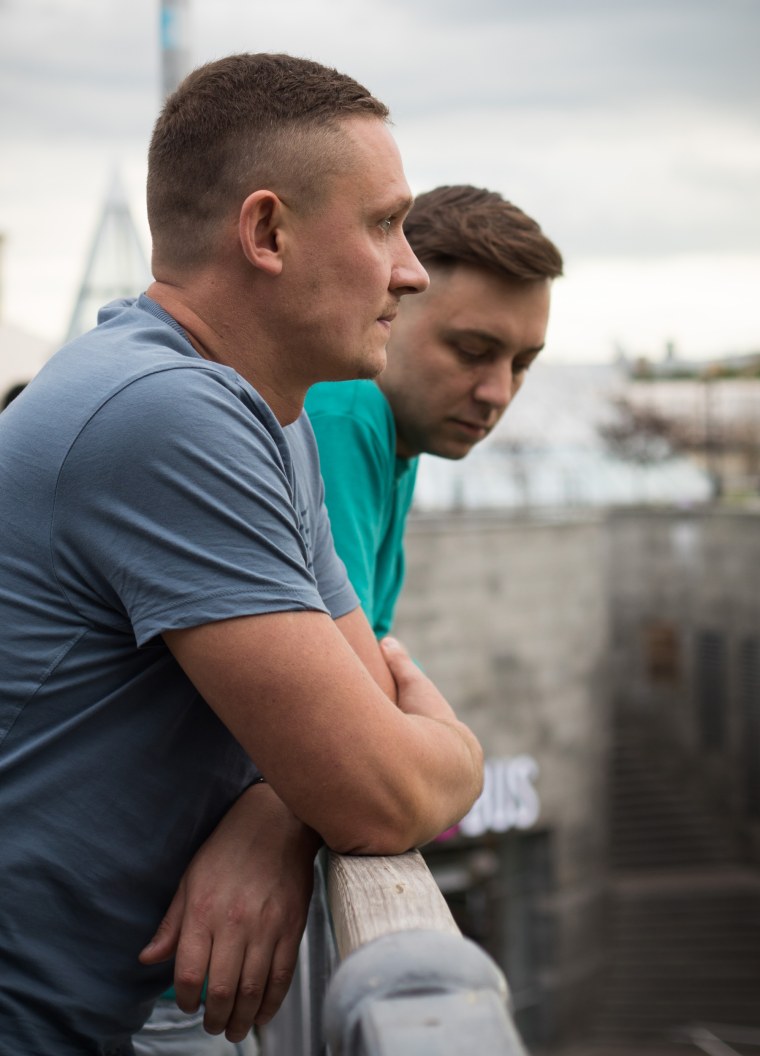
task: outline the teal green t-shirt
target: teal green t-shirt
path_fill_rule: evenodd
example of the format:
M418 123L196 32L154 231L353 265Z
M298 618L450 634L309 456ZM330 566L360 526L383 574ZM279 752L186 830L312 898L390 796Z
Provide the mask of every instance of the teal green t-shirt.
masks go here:
M336 548L375 634L380 637L390 632L395 606L404 580L403 537L406 519L412 500L419 459L403 459L396 456L396 430L391 410L386 398L373 381L361 381L317 383L308 393L305 405L318 442L322 476L325 483L325 498Z

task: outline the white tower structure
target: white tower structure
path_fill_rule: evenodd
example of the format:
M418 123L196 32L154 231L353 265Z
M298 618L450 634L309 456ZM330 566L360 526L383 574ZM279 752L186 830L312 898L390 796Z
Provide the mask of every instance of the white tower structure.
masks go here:
M135 296L144 290L151 281L150 268L131 215L125 194L117 173L115 173L103 206L66 336L66 342L96 325L98 308L119 297Z

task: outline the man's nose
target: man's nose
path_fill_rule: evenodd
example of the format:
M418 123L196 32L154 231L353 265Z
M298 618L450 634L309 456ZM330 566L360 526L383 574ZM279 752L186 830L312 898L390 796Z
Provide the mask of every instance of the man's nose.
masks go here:
M400 296L423 292L428 288L430 280L426 271L414 253L402 232L400 241L401 245L392 269L391 278L391 289Z
M501 411L506 410L514 395L517 387L510 362L500 362L495 364L488 365L479 376L474 392L475 399Z

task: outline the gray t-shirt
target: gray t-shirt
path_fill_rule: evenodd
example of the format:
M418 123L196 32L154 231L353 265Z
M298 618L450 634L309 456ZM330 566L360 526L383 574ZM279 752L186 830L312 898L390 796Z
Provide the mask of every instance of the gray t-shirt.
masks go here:
M100 327L61 350L0 418L0 1013L0 1055L34 1052L80 1053L104 1051L140 1026L152 1001L171 981L171 965L147 969L136 958L156 927L192 854L258 771L181 671L159 636L165 631L248 614L313 609L340 617L358 604L332 545L313 435L306 416L284 430L257 392L233 370L200 358L175 322L146 296L103 309Z

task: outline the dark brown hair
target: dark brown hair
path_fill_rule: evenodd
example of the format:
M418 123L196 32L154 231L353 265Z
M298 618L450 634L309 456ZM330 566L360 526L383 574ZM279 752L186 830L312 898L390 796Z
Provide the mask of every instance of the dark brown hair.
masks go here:
M555 245L545 236L537 223L498 193L468 185L441 186L418 196L404 224L406 236L415 254L425 266L452 266L465 263L493 270L509 278L525 281L556 278L562 274L563 264L561 255Z
M303 209L318 202L328 175L345 163L347 149L338 123L343 119L360 115L386 121L389 109L352 78L312 61L283 54L245 53L210 62L190 73L166 102L154 128L148 156L147 204L156 260L173 264L191 264L208 259L221 225L253 190L265 188L297 198Z

